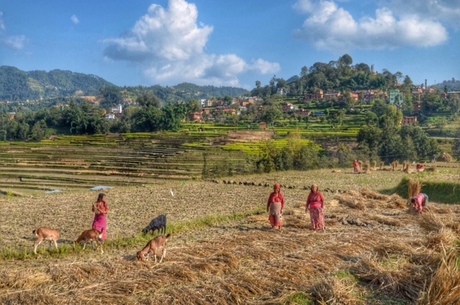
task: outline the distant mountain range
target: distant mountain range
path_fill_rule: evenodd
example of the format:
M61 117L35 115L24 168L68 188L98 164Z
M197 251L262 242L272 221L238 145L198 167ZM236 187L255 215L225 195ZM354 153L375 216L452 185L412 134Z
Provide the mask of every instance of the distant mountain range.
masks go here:
M84 96L99 95L101 87L114 87L134 92L152 92L159 98L166 102L182 100L188 101L192 99L196 99L231 96L231 97L240 96L250 91L240 88L228 87L200 86L188 83L184 83L170 87L164 87L157 85L149 87L119 87L98 76L89 74L77 73L71 71L57 70L53 70L49 72L43 71L23 71L15 67L7 66L0 66L0 101L8 101L45 100L78 96Z

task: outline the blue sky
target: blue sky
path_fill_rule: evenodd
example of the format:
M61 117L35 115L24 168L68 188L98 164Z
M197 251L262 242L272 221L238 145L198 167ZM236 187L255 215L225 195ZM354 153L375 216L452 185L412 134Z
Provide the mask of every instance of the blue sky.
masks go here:
M24 71L58 69L97 75L119 86L153 85L172 86L186 81L200 85L233 86L252 89L258 79L265 86L274 75L286 79L299 74L303 66L310 67L316 62L328 63L348 53L353 59L353 64L366 63L378 72L385 70L409 75L415 84L422 84L426 79L429 85L452 79L460 80L460 0L362 0L358 1L348 0L322 1L310 0L137 0L84 0L80 1L60 0L0 0L0 65L14 66Z

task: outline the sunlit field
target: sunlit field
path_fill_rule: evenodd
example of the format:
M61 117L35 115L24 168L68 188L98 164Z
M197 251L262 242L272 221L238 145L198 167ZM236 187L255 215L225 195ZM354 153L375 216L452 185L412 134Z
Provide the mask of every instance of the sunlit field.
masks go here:
M296 304L434 304L454 304L460 296L453 288L460 284L460 278L457 267L460 208L455 204L435 201L443 196L432 191L427 212L420 216L409 212L406 193L399 191L401 180L414 179L422 182L422 191L436 185L460 183L458 169L454 165L437 164L436 171L410 174L397 170L372 171L368 174L353 174L352 169L288 172L223 178L211 181L177 181L159 180L141 186L117 186L105 191L110 206L108 240L104 246L104 255L90 247L84 250L72 243L83 230L91 228L92 219L91 206L100 191L77 190L55 194L46 194L23 197L4 196L0 198L2 222L0 226L1 250L0 304ZM154 216L167 213L170 238L166 257L161 264L155 264L153 258L145 262L137 262L136 255L154 235L142 236L141 231ZM311 183L317 183L326 198L326 233L315 233L310 230L309 216L305 212L305 202ZM284 215L285 226L279 232L269 226L266 202L274 182L282 184L287 204ZM38 249L38 255L33 254L33 230L41 226L60 229L59 253L44 242ZM450 198L459 198L455 191Z

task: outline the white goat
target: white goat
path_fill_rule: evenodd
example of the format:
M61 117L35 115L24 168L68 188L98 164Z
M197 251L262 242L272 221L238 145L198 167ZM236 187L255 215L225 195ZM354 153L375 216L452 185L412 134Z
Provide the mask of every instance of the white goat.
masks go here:
M58 230L49 228L41 227L37 229L32 231L32 233L36 235L38 237L35 243L34 244L34 253L37 254L37 247L45 240L49 240L51 246L51 241L52 243L53 241L57 251L58 251L58 247L57 242L59 240L60 234Z
M96 245L99 245L101 249L101 253L104 253L103 248L103 242L104 242L102 238L102 230L100 233L99 231L94 229L89 229L91 230L86 230L82 232L75 242L75 243L79 244L84 241L83 249L85 249L87 243L91 243L93 245L93 249L95 248L94 246L94 242L96 242Z

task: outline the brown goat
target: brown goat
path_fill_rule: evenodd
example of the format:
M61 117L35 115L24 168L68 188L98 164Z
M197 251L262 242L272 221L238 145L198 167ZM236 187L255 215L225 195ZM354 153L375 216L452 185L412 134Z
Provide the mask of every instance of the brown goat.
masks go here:
M96 242L96 249L99 245L101 249L101 253L104 253L103 249L103 245L102 232L98 232L100 231L93 229L89 229L91 230L84 230L74 243L79 244L82 242L84 243L83 248L84 250L85 248L87 243L91 243L93 245L93 249L95 248L94 246L94 242Z
M34 244L34 253L37 254L37 247L45 240L49 240L50 242L54 242L57 251L58 251L58 247L57 242L59 240L60 234L58 230L49 228L47 228L41 227L37 229L32 231L32 233L36 235L38 238Z
M157 251L162 251L161 257L159 263L161 263L166 254L166 243L169 237L170 237L170 233L165 236L159 236L154 239L150 240L147 244L141 251L137 252L137 259L141 261L145 261L145 257L147 254L151 254L153 253L155 259L155 263L157 263Z

